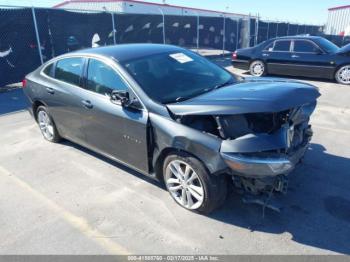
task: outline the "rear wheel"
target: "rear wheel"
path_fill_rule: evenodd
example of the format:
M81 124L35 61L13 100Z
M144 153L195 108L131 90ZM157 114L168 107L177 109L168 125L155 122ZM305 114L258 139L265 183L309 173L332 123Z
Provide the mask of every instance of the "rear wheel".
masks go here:
M52 119L47 110L45 106L39 106L37 109L36 114L36 118L40 128L41 132L45 139L51 142L58 142L62 139L59 135L55 125Z
M254 60L250 65L249 70L251 75L254 76L258 77L262 76L266 74L266 67L264 62L260 60Z
M335 75L335 78L338 83L346 85L350 85L350 65L347 65L343 66L339 69L337 71Z
M185 153L171 154L165 159L163 167L163 174L166 187L171 196L176 202L178 204L184 208L202 213L209 213L223 204L227 194L227 186L225 177L221 176L210 175L209 173L199 160Z

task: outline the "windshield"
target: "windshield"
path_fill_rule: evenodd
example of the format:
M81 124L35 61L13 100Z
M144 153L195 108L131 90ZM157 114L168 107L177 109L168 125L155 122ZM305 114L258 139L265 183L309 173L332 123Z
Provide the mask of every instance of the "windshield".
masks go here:
M121 63L139 84L147 95L152 99L163 104L172 103L186 100L217 88L236 82L232 75L225 70L204 58L192 52L184 50L174 52L169 52L140 58Z
M319 38L321 39L317 39L318 44L327 52L330 53L334 53L338 51L339 49L339 47L330 41L324 38Z

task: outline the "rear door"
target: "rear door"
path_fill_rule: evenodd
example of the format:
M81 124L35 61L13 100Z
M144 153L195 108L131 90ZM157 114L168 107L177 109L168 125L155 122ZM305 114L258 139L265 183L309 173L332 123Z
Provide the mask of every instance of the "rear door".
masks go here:
M291 45L292 41L287 39L285 40L277 40L275 41L270 45L262 52L262 56L265 61L267 65L268 71L271 74L284 74L289 75L293 74L291 65L293 61L291 57Z
M84 143L85 137L82 127L81 115L83 112L81 104L81 91L83 68L85 59L81 57L71 57L67 58L63 58L57 61L53 64L54 68L45 68L42 73L47 76L47 80L45 83L44 91L45 95L44 100L47 105L60 134L64 137L68 138L79 143Z
M296 75L301 76L313 77L328 78L332 78L334 74L335 66L335 62L332 63L332 59L331 55L327 53L320 49L320 47L310 40L304 40L294 40L292 54L294 70Z
M135 109L124 107L111 101L109 96L113 90L128 91L131 98L137 99L127 83L120 74L116 66L109 62L91 58L88 62L86 73L85 89L82 97L82 101L85 106L85 111L82 118L84 131L86 135L87 143L89 147L99 152L106 154L138 169L139 171L148 173L147 129L148 113L144 108Z

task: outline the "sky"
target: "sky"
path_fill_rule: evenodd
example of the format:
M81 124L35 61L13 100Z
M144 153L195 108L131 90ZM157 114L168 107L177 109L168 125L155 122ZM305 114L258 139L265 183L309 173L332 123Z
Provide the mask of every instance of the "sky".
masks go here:
M350 0L270 0L165 0L166 3L191 7L230 12L257 15L258 13L261 18L266 20L283 21L322 25L327 22L328 8L337 6L350 5ZM0 5L31 5L43 7L49 7L54 5L63 1L59 0L0 0ZM162 3L164 0L147 0L149 2Z

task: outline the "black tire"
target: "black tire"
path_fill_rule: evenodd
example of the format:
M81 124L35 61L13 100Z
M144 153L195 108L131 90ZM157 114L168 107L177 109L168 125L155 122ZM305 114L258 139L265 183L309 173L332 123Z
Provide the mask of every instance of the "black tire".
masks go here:
M263 61L259 60L255 60L251 62L249 67L249 71L252 76L258 77L265 76L267 73L267 69L266 65ZM258 71L257 69L258 67Z
M227 194L227 183L226 176L222 175L218 175L218 176L210 174L206 168L198 159L194 157L189 154L182 152L178 152L175 154L171 154L166 157L163 164L163 174L164 182L169 193L174 200L178 204L182 207L186 209L200 213L207 214L211 212L219 207L225 202ZM172 194L169 189L168 185L166 181L167 179L166 174L168 165L174 161L181 161L189 165L197 175L199 179L204 192L203 201L201 205L194 209L185 206L178 202Z
M38 123L40 130L43 136L47 141L51 142L56 143L61 141L61 138L58 132L55 124L46 107L44 106L39 106L36 111L36 119ZM47 134L45 131L40 122L41 121L41 117L46 115L48 118L48 119L50 127L50 132L49 130ZM49 132L50 134L50 135L48 134Z

